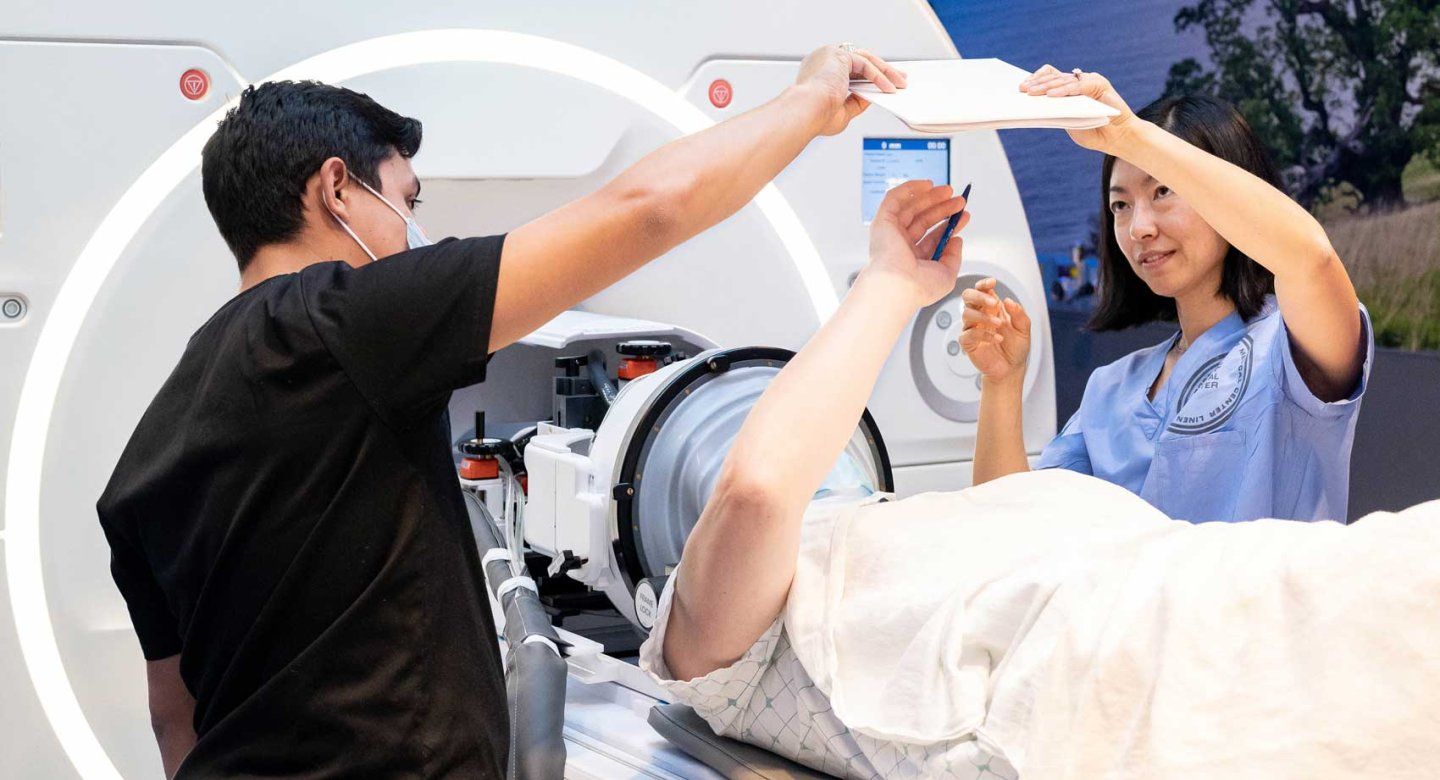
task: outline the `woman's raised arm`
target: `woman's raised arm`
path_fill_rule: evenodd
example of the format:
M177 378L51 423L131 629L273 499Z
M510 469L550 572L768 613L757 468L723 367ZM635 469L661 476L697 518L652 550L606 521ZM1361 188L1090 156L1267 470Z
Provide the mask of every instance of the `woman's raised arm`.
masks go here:
M1095 73L1064 73L1045 65L1020 86L1027 94L1054 96L1086 95L1122 111L1106 127L1069 132L1075 143L1130 162L1174 191L1231 245L1275 274L1277 302L1289 333L1298 368L1312 392L1323 401L1335 401L1350 395L1359 379L1365 354L1361 322L1355 290L1323 227L1308 211L1264 180L1239 167L1195 147L1154 124L1137 118L1105 77Z

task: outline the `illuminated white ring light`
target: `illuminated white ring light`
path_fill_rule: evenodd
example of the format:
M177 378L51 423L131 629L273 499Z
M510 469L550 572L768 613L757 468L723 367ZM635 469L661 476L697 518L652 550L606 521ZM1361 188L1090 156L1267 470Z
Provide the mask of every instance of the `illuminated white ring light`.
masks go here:
M99 291L124 249L158 206L199 165L201 149L225 111L237 103L238 97L200 122L153 162L118 200L86 244L59 291L42 329L21 390L8 461L5 552L8 585L21 652L47 719L68 757L84 779L121 777L82 712L61 660L45 596L39 533L41 475L50 422L63 373L83 323ZM312 79L332 83L399 67L446 62L498 63L529 67L583 80L642 106L685 134L714 125L704 113L662 83L622 63L589 50L547 38L497 30L457 29L412 32L362 41L319 54L269 76L261 81ZM814 244L791 206L771 183L753 201L772 226L794 264L820 322L836 309L839 301Z

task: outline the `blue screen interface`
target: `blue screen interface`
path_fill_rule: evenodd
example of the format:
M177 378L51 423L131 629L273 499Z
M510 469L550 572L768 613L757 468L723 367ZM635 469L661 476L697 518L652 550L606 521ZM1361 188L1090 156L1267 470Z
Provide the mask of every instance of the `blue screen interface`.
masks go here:
M863 223L868 224L872 221L885 194L893 187L912 179L929 179L937 185L949 184L950 162L950 139L878 138L864 138L863 142L862 181L861 203Z

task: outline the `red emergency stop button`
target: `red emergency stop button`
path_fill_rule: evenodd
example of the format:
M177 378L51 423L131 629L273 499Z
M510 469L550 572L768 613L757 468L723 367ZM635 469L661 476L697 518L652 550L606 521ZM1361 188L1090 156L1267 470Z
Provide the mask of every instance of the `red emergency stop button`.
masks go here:
M710 102L717 108L725 108L730 104L733 98L733 89L730 83L724 79L715 79L710 85L708 89L708 94Z
M210 78L204 70L197 68L192 68L185 71L180 77L179 84L182 95L191 101L199 101L205 97L210 87Z

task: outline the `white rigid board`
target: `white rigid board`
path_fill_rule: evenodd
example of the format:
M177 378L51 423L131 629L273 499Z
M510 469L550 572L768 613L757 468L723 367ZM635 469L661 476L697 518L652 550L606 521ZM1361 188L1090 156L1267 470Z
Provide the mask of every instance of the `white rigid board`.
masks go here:
M1120 112L1085 96L1048 97L1027 95L1018 88L1029 72L994 58L909 61L892 63L907 74L908 86L893 93L884 93L871 82L851 81L851 91L894 114L912 129L920 132L947 133L975 130L1023 128L1087 129L1102 126Z

